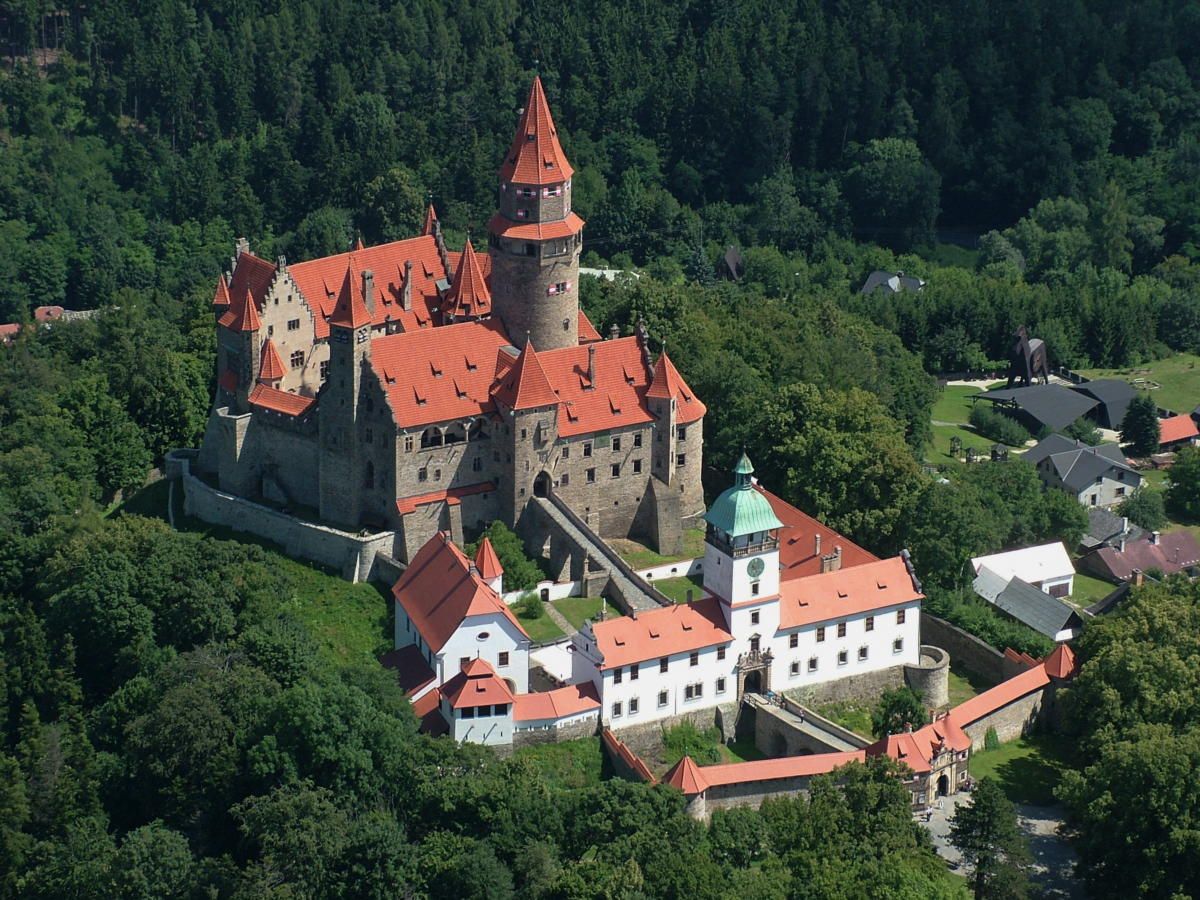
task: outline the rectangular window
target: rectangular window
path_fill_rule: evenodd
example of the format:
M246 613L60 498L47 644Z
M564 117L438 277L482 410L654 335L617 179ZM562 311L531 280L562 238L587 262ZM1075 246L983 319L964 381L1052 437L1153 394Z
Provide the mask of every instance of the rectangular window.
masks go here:
M797 661L795 661L790 664L790 674L793 676L798 676L800 673L800 663Z
M287 331L293 331L300 329L300 319L295 319L287 321Z
M893 653L899 653L903 651L903 638L896 638L893 642Z
M837 637L842 638L846 636L846 622L840 622L837 626Z
M328 380L329 368L329 360L323 360L319 366L319 376L322 381Z
M635 663L630 666L630 681L638 680L639 676L639 665Z
M752 596L758 596L760 593L760 582L756 581L751 583L751 592Z
M726 658L726 646L720 646L717 650L717 659L720 661Z
M566 460L570 458L570 446L568 445L562 448L561 459Z
M659 669L660 673L664 673L668 672L669 665L669 661L668 657L662 657L659 661Z
M614 702L612 705L612 715L614 718L622 716L622 702Z
M621 452L621 437L613 437L611 445L613 452Z
M620 476L620 464L611 464L611 477L616 478Z
M465 656L460 658L460 669L465 668L470 662L470 657Z
M760 611L755 610L751 612L751 624L756 625L760 624Z
M635 449L643 446L643 434L639 432L634 434L633 439L633 445Z
M685 425L677 426L677 440L682 441L686 440L687 426Z
M475 457L472 461L472 470L475 472L480 472L482 469L482 464L483 462L481 457Z
M522 441L527 439L527 428L522 428L520 432L520 437Z
M516 211L516 217L519 219L527 219L529 216L529 209L519 208Z
M623 669L619 667L614 670L614 684L621 684L623 680Z
M825 642L825 634L826 630L825 627L818 627L816 630L816 642Z
M864 661L868 659L868 648L865 644L858 649L858 661Z
M726 689L726 680L723 676L716 679L716 694L723 694Z
M442 476L442 471L439 467L434 469L433 477L434 481L440 481Z
M583 458L590 458L592 455L592 442L583 442Z
M596 479L596 468L590 468L586 470L586 481L589 485L595 483Z
M684 467L686 464L686 454L681 453L676 455L676 463L677 467Z
M632 715L636 714L639 710L639 700L636 698L631 698L629 701L629 714Z
M658 693L658 707L665 707L668 703L668 692L665 690L663 690Z
M414 437L411 435L406 435L404 439L404 448L405 452L412 452L414 445Z
M498 654L498 667L507 667L509 664L509 652L503 651Z
M841 650L838 654L838 665L842 666L847 664L848 655L846 650Z
M789 636L789 647L794 649L798 647L798 634L794 633Z
M426 482L428 479L428 471L425 467L418 470L418 482Z
M699 662L699 652L691 652L689 659L689 664L692 668L698 666Z
M642 460L638 459L632 460L633 474L641 474L642 470Z
M461 714L461 718L466 719L474 719L476 711L474 707L467 707L462 709Z
M700 699L703 695L703 687L702 683L697 683L693 684L685 685L685 700Z
M563 488L569 486L570 481L569 477L569 473L564 472L561 476L560 480L560 484Z
M896 622L899 626L899 624L904 624L906 619L906 610L902 609L897 611L896 618Z
M865 631L870 632L874 630L874 616L868 616L865 620Z
M290 359L290 364L293 369L302 367L304 363L304 352L299 350L292 352Z
M808 671L813 672L817 671L818 667L818 660L815 656L809 658L808 663Z

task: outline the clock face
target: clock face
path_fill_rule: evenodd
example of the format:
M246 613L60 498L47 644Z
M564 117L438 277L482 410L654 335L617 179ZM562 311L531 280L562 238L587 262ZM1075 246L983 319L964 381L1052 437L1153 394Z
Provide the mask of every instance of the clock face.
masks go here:
M748 565L748 569L747 570L750 577L757 578L763 573L765 566L763 560L760 558L754 558Z

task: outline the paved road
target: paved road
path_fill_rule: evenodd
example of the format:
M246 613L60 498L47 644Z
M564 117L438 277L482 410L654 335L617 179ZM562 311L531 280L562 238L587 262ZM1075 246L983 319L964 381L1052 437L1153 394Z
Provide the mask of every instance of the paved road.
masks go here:
M1033 881L1043 897L1059 900L1083 900L1086 896L1081 882L1074 877L1074 868L1077 858L1069 843L1059 833L1063 823L1062 809L1056 806L1044 807L1022 805L1017 807L1019 826L1027 838L1033 860ZM966 876L971 874L962 864L961 855L949 842L950 826L956 806L970 802L970 794L961 793L953 796L940 799L929 822L923 823L930 834L937 853L945 859L955 871Z

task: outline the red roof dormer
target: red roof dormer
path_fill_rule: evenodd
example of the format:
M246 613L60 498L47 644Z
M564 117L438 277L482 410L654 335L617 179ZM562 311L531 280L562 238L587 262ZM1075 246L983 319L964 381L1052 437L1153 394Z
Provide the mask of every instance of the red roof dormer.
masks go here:
M653 379L646 392L646 398L669 400L675 398L677 406L677 420L679 424L687 424L703 417L706 412L706 407L694 394L672 363L664 349L655 366Z
M278 381L285 376L286 370L272 339L268 338L262 349L260 363L259 382L265 382Z
M573 171L559 142L540 78L535 76L526 106L522 114L511 146L500 170L502 181L539 186L565 182L572 176Z

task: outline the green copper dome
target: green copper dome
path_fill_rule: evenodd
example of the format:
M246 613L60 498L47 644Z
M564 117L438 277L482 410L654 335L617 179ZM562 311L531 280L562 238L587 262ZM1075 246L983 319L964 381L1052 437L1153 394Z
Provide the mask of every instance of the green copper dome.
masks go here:
M705 521L732 538L784 527L775 514L768 500L759 492L753 489L750 476L755 470L744 452L735 468L735 484L721 494L705 514Z

